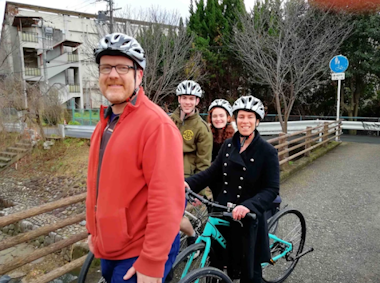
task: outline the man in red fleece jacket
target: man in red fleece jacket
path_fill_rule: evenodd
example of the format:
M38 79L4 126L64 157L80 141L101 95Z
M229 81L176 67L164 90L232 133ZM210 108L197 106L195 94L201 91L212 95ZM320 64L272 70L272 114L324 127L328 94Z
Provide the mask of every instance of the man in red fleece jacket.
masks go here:
M170 270L179 249L179 228L184 208L183 165L182 138L177 128L165 112L147 98L141 85L146 62L144 51L135 39L124 34L114 33L105 36L94 51L96 61L99 66L99 86L104 97L110 102L111 106L101 108L100 120L92 136L89 158L86 209L89 247L96 257L101 259L102 274L108 283L126 282L131 283L159 283L163 281Z

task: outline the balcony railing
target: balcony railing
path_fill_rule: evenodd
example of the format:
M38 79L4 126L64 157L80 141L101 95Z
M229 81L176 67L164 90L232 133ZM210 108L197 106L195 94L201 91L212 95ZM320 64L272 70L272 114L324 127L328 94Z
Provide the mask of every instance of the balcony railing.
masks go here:
M29 42L33 42L38 43L38 34L33 32L22 32L22 41Z
M25 67L25 76L41 76L41 69L39 68L35 68Z
M69 53L68 56L68 62L74 63L79 62L79 58L78 54Z
M80 85L69 85L69 93L80 93Z

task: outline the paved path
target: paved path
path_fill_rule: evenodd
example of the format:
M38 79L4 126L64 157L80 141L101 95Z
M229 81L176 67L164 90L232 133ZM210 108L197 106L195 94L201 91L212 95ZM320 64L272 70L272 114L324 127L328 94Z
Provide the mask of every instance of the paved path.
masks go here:
M350 135L346 134L341 136L341 140L344 142L348 142L363 143L376 144L380 144L380 137L378 136L373 136L355 135Z
M314 246L315 251L303 257L293 273L285 282L292 283L325 283L329 282L358 283L380 282L380 162L380 145L352 143L344 143L296 174L281 186L281 194L285 204L300 210L304 214L307 224L307 230L306 247Z

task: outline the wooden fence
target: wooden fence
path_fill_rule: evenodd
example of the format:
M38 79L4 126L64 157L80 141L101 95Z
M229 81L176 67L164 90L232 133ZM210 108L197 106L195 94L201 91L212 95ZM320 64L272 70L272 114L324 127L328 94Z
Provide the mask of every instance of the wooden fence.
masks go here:
M0 265L0 275L4 275L11 271L27 264L45 256L61 250L62 249L70 246L77 242L87 238L87 232L82 232L43 248L35 250L35 251L25 256L13 259L11 262ZM26 210L5 216L0 218L0 228L34 216L73 204L84 201L86 197L86 193L66 198ZM49 233L56 230L85 220L85 215L84 213L63 220L59 222L36 229L4 240L0 242L0 251L7 249ZM47 283L71 271L72 270L82 266L85 260L86 256L84 256L48 273L31 282L34 283Z
M325 146L326 148L328 142L335 139L341 135L341 121L334 121L332 122L326 122L320 126L312 127L307 127L307 129L289 134L280 133L279 137L268 140L278 151L279 161L281 167L284 168L288 162L303 155L304 156L310 156L310 152L314 149L321 146ZM291 156L290 153L296 151ZM295 151L300 148L302 150Z
M326 146L329 141L336 138L336 134L340 135L341 131L341 122L335 121L333 122L327 122L322 125L313 128L309 127L305 130L289 134L281 134L276 138L268 140L278 151L280 166L284 166L290 161L302 155L309 156L311 151L316 148L322 146ZM53 253L72 245L77 242L87 238L87 232L82 232L43 248L38 249L27 256L16 258L11 262L0 265L0 275L3 275L11 271L45 256ZM84 201L86 197L86 193L81 194L56 201L6 216L0 217L0 228L25 219L60 208ZM83 213L63 220L57 223L44 226L38 229L34 230L14 236L0 242L0 251L7 249L49 233L56 230L85 220L85 214ZM83 265L86 255L48 273L33 281L32 283L47 283ZM298 149L302 149L291 155L290 154Z

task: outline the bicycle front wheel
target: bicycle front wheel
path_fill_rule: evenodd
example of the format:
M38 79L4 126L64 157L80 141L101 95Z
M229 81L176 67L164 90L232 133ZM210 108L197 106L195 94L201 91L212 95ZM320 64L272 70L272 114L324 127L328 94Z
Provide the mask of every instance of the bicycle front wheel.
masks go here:
M266 283L279 283L284 282L294 269L300 259L296 256L302 253L304 247L306 236L306 222L301 212L293 209L287 209L281 211L274 216L269 223L268 228L269 231L275 231L275 236L281 240L281 241L275 239L271 237L269 239L272 259L279 257L274 263L274 265L267 264L263 266L262 277L262 281Z
M205 243L200 243L189 246L185 249L178 255L166 280L165 283L175 283L179 282L181 278L185 277L187 274L193 270L209 266L210 262L209 261L209 256L207 250L205 256ZM202 264L203 257L205 259Z
M218 269L211 267L206 267L200 269L194 270L188 274L182 279L177 283L232 283L232 281L225 273Z

